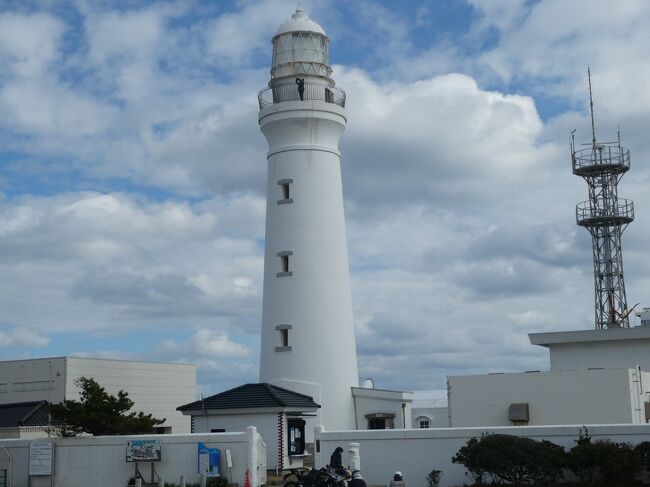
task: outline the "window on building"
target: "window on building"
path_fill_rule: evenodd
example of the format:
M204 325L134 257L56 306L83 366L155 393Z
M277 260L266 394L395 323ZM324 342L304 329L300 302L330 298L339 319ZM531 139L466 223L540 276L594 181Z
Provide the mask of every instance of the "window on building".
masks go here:
M292 325L285 324L276 326L276 330L278 330L279 334L279 346L276 346L275 351L290 351L291 347L289 344L289 331L292 327L290 326Z
M14 382L13 387L14 392L20 392L43 391L47 391L49 385L48 381L31 381L27 382ZM54 390L54 385L53 383L51 389Z
M280 199L278 199L277 204L284 204L293 203L293 198L291 193L291 189L290 185L293 183L293 179L282 179L277 182L280 190Z
M0 487L6 487L7 485L7 470L5 469L0 469Z
M419 422L419 428L422 429L426 429L430 428L430 423L428 419L421 419Z
M7 383L0 383L0 393L6 393L7 391Z
M280 271L276 274L278 278L279 277L285 277L292 276L292 272L290 269L290 258L292 255L292 251L282 251L277 253L280 260Z
M395 415L392 413L374 413L365 415L368 422L367 425L367 429L373 430L374 429L394 429L394 419Z
M224 428L213 428L209 431L212 433L225 433L226 431L226 429Z
M172 427L155 427L154 432L156 434L171 434L172 432Z

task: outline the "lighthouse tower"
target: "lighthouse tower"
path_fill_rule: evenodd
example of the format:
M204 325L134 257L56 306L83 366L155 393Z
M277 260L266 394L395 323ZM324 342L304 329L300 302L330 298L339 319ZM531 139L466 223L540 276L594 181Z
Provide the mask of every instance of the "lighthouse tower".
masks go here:
M279 29L273 38L273 58L269 87L259 94L259 125L268 143L268 169L260 380L311 396L322 406L317 421L328 429L354 429L354 411L351 387L358 385L358 380L341 178L339 140L346 126L345 93L334 84L328 59L328 38L321 26L309 19L304 10L298 9Z

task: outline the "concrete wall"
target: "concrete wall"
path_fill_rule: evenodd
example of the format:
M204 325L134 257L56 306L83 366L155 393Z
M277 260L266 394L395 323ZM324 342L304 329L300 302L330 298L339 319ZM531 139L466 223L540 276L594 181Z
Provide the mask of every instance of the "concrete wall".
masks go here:
M245 432L216 434L185 435L125 436L117 437L55 438L54 467L54 475L52 479L52 487L81 487L89 485L96 487L115 487L126 486L127 480L134 475L134 464L125 462L126 444L127 440L148 438L162 441L162 461L155 464L155 471L167 481L178 483L181 474L187 481L197 482L199 478L197 445L200 441L213 448L220 448L221 454L222 472L233 482L243 485L247 467L251 472L253 486L259 485L258 479L256 451L257 432L253 429ZM32 477L30 484L28 474L29 440L0 440L0 468L10 468L6 452L11 455L11 481L8 487L31 487L50 486L50 476ZM226 467L225 449L231 450L233 464L232 472ZM140 470L149 478L149 464L140 464Z
M463 466L451 463L451 458L471 437L479 437L485 433L495 433L527 436L537 440L549 440L568 449L572 447L579 434L580 425L567 426L519 427L389 430L321 432L318 427L315 432L316 438L320 440L320 451L316 456L316 465L320 467L328 463L330 454L339 445L347 452L349 442L360 443L361 470L368 485L386 485L396 470L401 470L409 487L426 487L425 477L434 468L443 471L441 487L459 486L470 481ZM588 426L589 433L594 440L607 439L618 442L628 442L634 444L648 440L650 433L650 424L637 425L604 425ZM343 462L347 465L348 459L344 452Z
M57 403L67 399L79 399L79 390L74 381L81 377L92 377L111 394L115 394L121 389L126 391L134 402L133 410L152 414L156 417L166 419L162 427L171 427L171 433L190 433L190 418L175 410L178 406L194 401L196 397L196 366L191 364L172 364L100 359L67 357L56 358L31 359L0 362L0 384L7 384L0 389L0 400L0 404L30 401L47 400L51 397L52 402ZM25 391L17 390L16 383L30 383L39 387L35 390ZM50 375L52 380L51 392L46 388Z
M278 413L229 414L212 414L208 410L206 415L194 416L194 433L208 433L213 429L224 429L228 432L245 430L250 425L254 424L267 446L267 466L269 470L275 470L279 468L280 460L280 449L284 457L283 462L283 468L301 468L304 464L303 457L295 456L291 458L288 454L288 441L286 436L288 431L288 415L283 415L284 438L281 444L278 438ZM306 443L313 443L313 426L310 432L305 424Z
M510 426L507 409L511 403L529 403L530 425L595 424L645 423L640 386L633 369L600 369L596 370L585 370L500 374L449 377L450 427Z

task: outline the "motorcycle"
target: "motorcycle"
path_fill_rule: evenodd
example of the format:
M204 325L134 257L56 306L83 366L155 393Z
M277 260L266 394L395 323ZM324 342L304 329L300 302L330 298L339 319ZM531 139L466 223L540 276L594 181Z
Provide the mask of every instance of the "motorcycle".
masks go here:
M341 468L336 470L329 467L325 467L320 469L291 469L283 478L283 487L347 487L347 481L351 478L351 474L349 470Z

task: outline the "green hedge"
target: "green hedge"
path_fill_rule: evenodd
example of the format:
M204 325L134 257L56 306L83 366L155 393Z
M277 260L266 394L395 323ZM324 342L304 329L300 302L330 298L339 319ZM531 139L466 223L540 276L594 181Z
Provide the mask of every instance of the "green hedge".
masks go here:
M605 440L592 441L585 427L581 432L573 448L567 452L564 448L549 441L537 441L530 438L499 434L487 434L479 438L472 438L452 457L452 462L464 466L476 485L497 484L552 486L557 484L564 476L564 472L570 471L579 481L579 485L628 486L641 484L635 481L642 473L650 471L650 442L643 442L634 447L626 443L618 443ZM576 482L564 482L566 486Z

